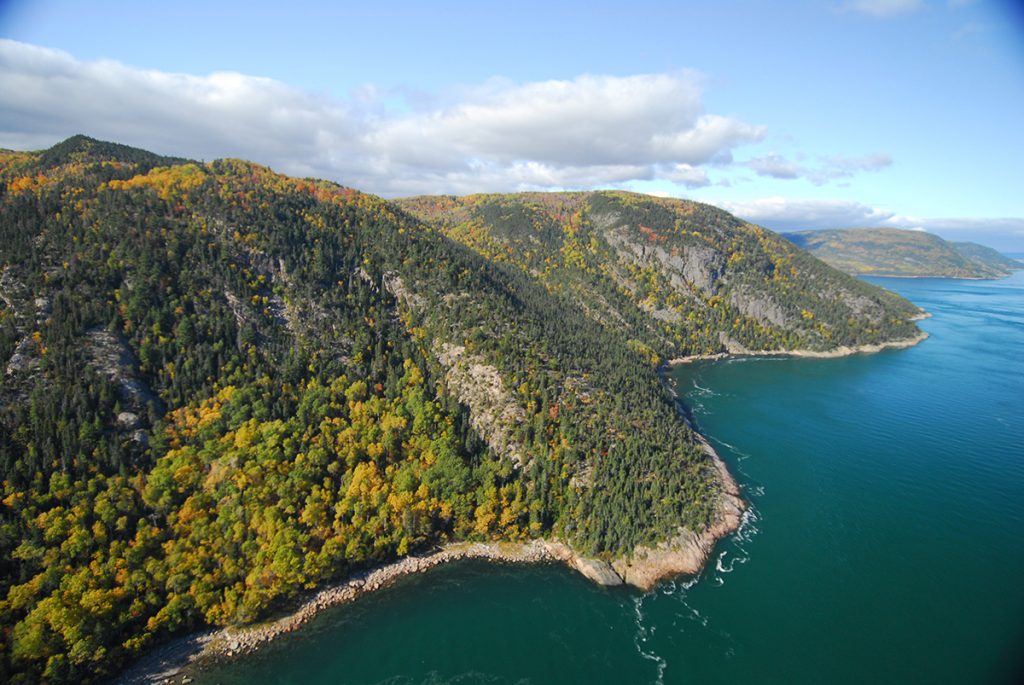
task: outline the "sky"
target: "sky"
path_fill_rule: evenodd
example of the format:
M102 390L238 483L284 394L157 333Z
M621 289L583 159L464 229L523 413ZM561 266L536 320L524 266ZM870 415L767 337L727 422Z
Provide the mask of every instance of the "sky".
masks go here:
M77 133L195 159L243 157L287 174L321 177L387 197L529 190L619 188L708 202L775 230L864 226L917 228L1024 253L1024 4L1008 0L719 0L715 2L532 2L259 2L0 0L0 148L39 150Z

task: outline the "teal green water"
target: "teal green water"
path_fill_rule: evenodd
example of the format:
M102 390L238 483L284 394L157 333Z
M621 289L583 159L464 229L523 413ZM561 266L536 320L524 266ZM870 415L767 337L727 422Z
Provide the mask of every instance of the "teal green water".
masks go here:
M465 562L404 580L389 590L320 615L305 629L248 659L196 675L199 683L247 684L320 683L961 683L1016 682L1024 657L1024 271L1006 280L985 282L876 279L935 314L921 325L932 337L913 349L834 360L738 360L676 369L676 382L700 429L710 436L739 479L753 510L740 533L723 542L707 571L696 581L671 583L648 595L625 589L602 589L559 567L504 567Z

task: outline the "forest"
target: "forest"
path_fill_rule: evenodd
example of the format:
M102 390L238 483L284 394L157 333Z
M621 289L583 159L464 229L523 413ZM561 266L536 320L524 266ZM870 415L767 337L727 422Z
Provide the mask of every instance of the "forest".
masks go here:
M104 682L142 651L186 630L260 620L329 580L450 540L560 538L587 554L609 558L710 523L718 499L718 478L658 377L659 366L673 356L728 349L822 349L912 336L917 309L898 297L835 272L775 235L705 206L617 193L416 198L393 203L331 182L287 177L240 159L198 163L77 136L40 153L0 152L0 678L11 683Z

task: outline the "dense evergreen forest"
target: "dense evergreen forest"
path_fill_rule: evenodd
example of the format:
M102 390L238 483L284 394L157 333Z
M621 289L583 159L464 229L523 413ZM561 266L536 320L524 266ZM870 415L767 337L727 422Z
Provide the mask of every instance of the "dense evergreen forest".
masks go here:
M706 207L616 194L417 199L396 204L328 182L282 176L247 161L223 160L200 164L77 136L41 153L0 152L0 681L88 682L106 680L140 651L181 630L257 620L325 581L448 540L558 536L587 554L611 557L671 536L682 526L700 530L713 518L720 484L658 379L657 366L670 355L723 350L727 345L824 347L909 336L916 308L894 296L843 277L771 234ZM690 246L716 251L706 275Z

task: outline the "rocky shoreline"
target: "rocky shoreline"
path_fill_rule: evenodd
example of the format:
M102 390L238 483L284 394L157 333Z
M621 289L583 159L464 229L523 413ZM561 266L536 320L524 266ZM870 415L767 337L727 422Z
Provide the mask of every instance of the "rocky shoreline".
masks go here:
M538 539L527 542L465 542L449 543L426 554L411 556L360 574L317 592L294 611L274 621L255 625L193 634L172 642L145 656L116 680L121 685L150 685L191 682L182 670L207 662L234 658L254 652L272 640L295 631L324 609L354 601L364 595L389 586L402 577L422 572L442 564L465 559L480 559L500 563L564 563L594 582L605 586L630 585L647 592L663 580L681 575L696 575L701 572L713 552L716 541L739 529L747 506L731 473L709 442L695 429L694 434L716 469L722 488L715 519L709 527L699 533L681 528L676 536L654 547L637 546L632 553L609 562L580 555L563 541ZM912 347L927 338L929 334L922 332L913 338L855 347L844 346L827 352L804 350L778 351L753 351L742 349L711 355L696 355L669 360L665 366L736 357L773 356L832 358Z
M637 547L631 557L622 557L611 562L582 556L562 541L538 539L527 542L467 542L449 543L428 554L406 557L319 591L293 612L274 621L245 627L223 629L189 636L168 644L142 659L115 681L121 685L156 685L191 681L182 671L208 662L234 658L252 653L276 638L295 631L324 609L354 601L363 595L388 587L400 578L425 571L442 564L465 559L480 559L500 563L564 563L597 584L611 586L628 584L646 592L662 580L679 574L699 574L713 551L716 540L738 529L745 507L734 479L708 443L701 438L704 448L712 458L724 485L718 514L714 524L698 534L681 528L679 535L655 548Z
M427 554L407 557L358 575L319 591L292 612L274 621L250 626L193 634L167 644L142 659L116 679L120 685L151 685L191 681L182 670L205 662L234 658L251 653L280 636L294 632L322 610L354 601L363 595L389 586L402 577L422 572L442 564L465 559L480 559L501 563L564 563L594 582L605 586L630 585L647 592L663 580L681 575L696 575L701 572L713 552L716 541L739 529L746 507L736 481L709 442L695 429L694 434L716 469L722 488L715 521L700 533L681 528L676 536L654 547L638 546L632 553L609 562L580 555L563 541L538 539L527 542L467 542L449 543ZM764 351L737 350L711 355L696 355L669 360L665 366L743 356L782 356L816 358L831 358L905 348L915 345L927 338L927 333L922 332L913 338L822 352L806 350Z
M838 358L860 354L873 354L889 349L905 349L918 344L928 338L928 333L922 331L917 335L911 338L857 346L842 346L826 351L804 350L750 350L740 347L721 353L701 355L692 355L669 360L665 363L670 366L691 363L699 361L710 361L741 357L786 357L823 359L832 358ZM924 314L916 320L927 318L930 314Z
M400 578L425 571L442 564L465 559L480 559L500 563L564 563L597 584L608 586L631 585L643 591L649 591L662 580L684 574L695 575L700 573L712 553L717 540L738 529L746 506L735 481L709 443L697 434L705 450L712 460L722 482L722 494L716 519L710 527L698 534L681 528L676 537L655 547L637 547L629 557L621 557L610 562L582 556L562 541L538 539L527 542L465 542L449 543L427 554L407 557L358 575L319 591L292 612L274 621L245 627L232 627L188 636L172 642L144 657L116 680L119 685L155 685L191 681L182 671L208 662L236 658L256 651L272 640L295 631L324 609L353 601L366 594L388 587Z

